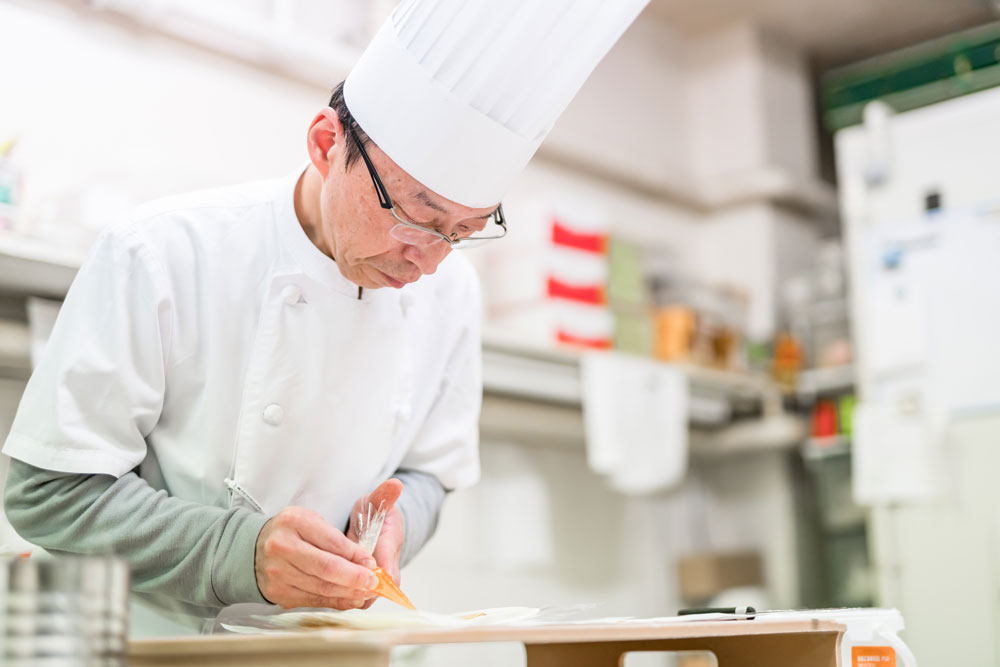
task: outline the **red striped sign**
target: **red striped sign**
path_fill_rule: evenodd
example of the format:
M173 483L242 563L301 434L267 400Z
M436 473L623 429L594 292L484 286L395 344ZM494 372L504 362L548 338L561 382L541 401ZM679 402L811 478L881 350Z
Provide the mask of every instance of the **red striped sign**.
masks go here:
M550 276L547 281L547 293L549 297L596 305L603 305L607 303L606 291L603 285L588 285L580 286L570 285Z
M608 238L606 234L575 231L566 226L554 218L552 225L552 241L554 245L572 248L597 254L607 254Z
M562 343L594 349L604 350L611 349L613 345L613 341L609 338L595 338L579 336L569 333L561 329L557 330L557 340Z

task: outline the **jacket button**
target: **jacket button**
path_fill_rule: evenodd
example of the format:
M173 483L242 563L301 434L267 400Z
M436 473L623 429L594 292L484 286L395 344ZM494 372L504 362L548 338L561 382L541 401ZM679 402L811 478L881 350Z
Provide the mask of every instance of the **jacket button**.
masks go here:
M293 305L300 303L302 296L302 291L297 285L286 285L281 292L281 297L286 304Z
M278 425L283 421L284 411L282 407L278 404L270 404L263 410L263 418L265 422L271 425Z

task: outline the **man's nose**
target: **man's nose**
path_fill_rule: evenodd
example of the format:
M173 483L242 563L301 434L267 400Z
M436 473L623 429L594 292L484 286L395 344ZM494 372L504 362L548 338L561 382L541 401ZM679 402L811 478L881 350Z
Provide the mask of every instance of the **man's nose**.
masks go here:
M429 275L434 273L440 263L447 255L451 251L451 246L442 240L434 243L426 245L407 245L403 254L406 259L416 265L420 271L422 275Z

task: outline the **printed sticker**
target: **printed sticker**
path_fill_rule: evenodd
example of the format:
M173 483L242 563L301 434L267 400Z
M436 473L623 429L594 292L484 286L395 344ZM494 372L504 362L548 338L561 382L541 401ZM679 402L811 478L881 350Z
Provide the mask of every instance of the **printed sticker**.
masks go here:
M852 649L852 658L851 667L895 667L896 663L896 658L894 649L890 647L878 646L854 646Z

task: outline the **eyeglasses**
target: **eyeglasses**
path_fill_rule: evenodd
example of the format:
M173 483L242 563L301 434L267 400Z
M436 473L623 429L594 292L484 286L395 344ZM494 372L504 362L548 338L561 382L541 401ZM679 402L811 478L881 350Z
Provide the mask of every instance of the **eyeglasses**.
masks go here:
M442 241L448 243L451 249L464 249L481 245L488 241L504 237L507 232L506 223L501 205L488 218L487 227L482 231L466 237L458 237L457 233L448 235L404 219L396 210L373 164L355 130L351 128L350 133L358 147L372 179L381 207L388 210L398 223L390 229L390 235L397 240L410 245L428 246ZM501 233L496 233L490 223L499 227Z

